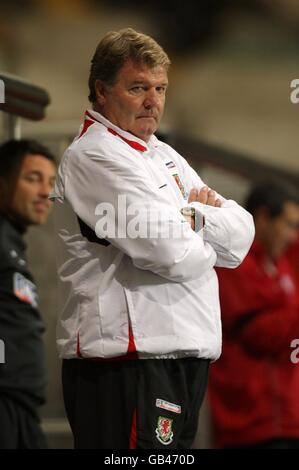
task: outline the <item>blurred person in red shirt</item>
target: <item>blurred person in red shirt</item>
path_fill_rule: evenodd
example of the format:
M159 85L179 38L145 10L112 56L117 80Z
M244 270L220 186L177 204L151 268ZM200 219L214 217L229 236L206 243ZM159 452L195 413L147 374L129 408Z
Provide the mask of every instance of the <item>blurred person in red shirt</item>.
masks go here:
M296 189L281 183L269 182L255 186L247 198L246 209L253 214L256 228L255 240L247 256L241 265L235 270L219 268L217 272L219 280L223 327L223 352L219 360L212 364L209 393L215 447L242 448L299 448L299 365L292 361L292 340L299 337L299 296L292 264L287 253L288 247L297 239L299 224L299 196ZM298 259L298 242L296 254Z
M292 244L291 245L287 251L287 254L292 265L297 281L297 288L299 291L299 229L296 241Z

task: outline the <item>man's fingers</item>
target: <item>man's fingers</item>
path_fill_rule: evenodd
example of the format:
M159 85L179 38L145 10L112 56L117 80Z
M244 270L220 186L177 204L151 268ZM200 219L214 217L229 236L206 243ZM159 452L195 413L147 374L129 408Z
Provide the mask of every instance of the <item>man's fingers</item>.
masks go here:
M208 194L208 187L204 186L204 187L200 189L198 196L197 201L203 203L203 204L207 204Z
M198 201L198 190L196 188L192 188L189 194L188 203Z
M189 194L188 203L193 202L199 202L203 204L209 205L217 207L221 207L221 203L220 199L216 199L216 193L214 190L210 189L206 186L205 186L198 190L195 188L191 189Z
M211 190L209 190L208 193L207 202L206 204L208 205L215 206L216 199L216 195L215 191Z

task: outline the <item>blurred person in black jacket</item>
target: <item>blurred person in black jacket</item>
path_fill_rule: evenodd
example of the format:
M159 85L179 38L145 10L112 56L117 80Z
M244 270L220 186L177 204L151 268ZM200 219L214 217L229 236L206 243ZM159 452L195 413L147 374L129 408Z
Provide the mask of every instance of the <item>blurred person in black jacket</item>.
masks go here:
M37 142L29 140L10 140L0 146L0 338L4 354L0 358L0 449L46 448L46 441L40 427L37 408L45 402L46 372L43 340L44 324L38 309L36 287L31 274L28 269L25 255L26 245L23 237L29 225L42 225L47 219L51 205L48 196L55 178L56 167L54 158L48 150Z

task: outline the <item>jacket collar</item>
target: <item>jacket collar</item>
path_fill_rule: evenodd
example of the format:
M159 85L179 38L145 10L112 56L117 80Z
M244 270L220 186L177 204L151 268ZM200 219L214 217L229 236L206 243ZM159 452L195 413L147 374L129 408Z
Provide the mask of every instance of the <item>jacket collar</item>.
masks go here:
M125 131L112 123L99 113L93 110L87 110L85 113L85 120L91 120L100 123L107 128L107 131L116 136L120 137L124 141L131 147L141 152L145 152L149 150L149 148L157 145L158 139L153 135L150 139L148 143L146 143L141 139L126 131Z

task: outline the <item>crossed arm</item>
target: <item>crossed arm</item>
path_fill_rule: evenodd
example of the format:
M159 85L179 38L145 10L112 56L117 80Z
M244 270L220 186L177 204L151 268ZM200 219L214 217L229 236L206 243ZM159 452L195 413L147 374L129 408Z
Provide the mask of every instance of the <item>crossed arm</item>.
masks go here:
M217 207L221 207L221 202L214 191L206 186L205 186L200 189L192 188L189 195L188 202L188 203L195 202L199 202L203 204L212 206ZM192 229L195 230L195 218L187 215L183 217L187 218L186 219L190 224Z

